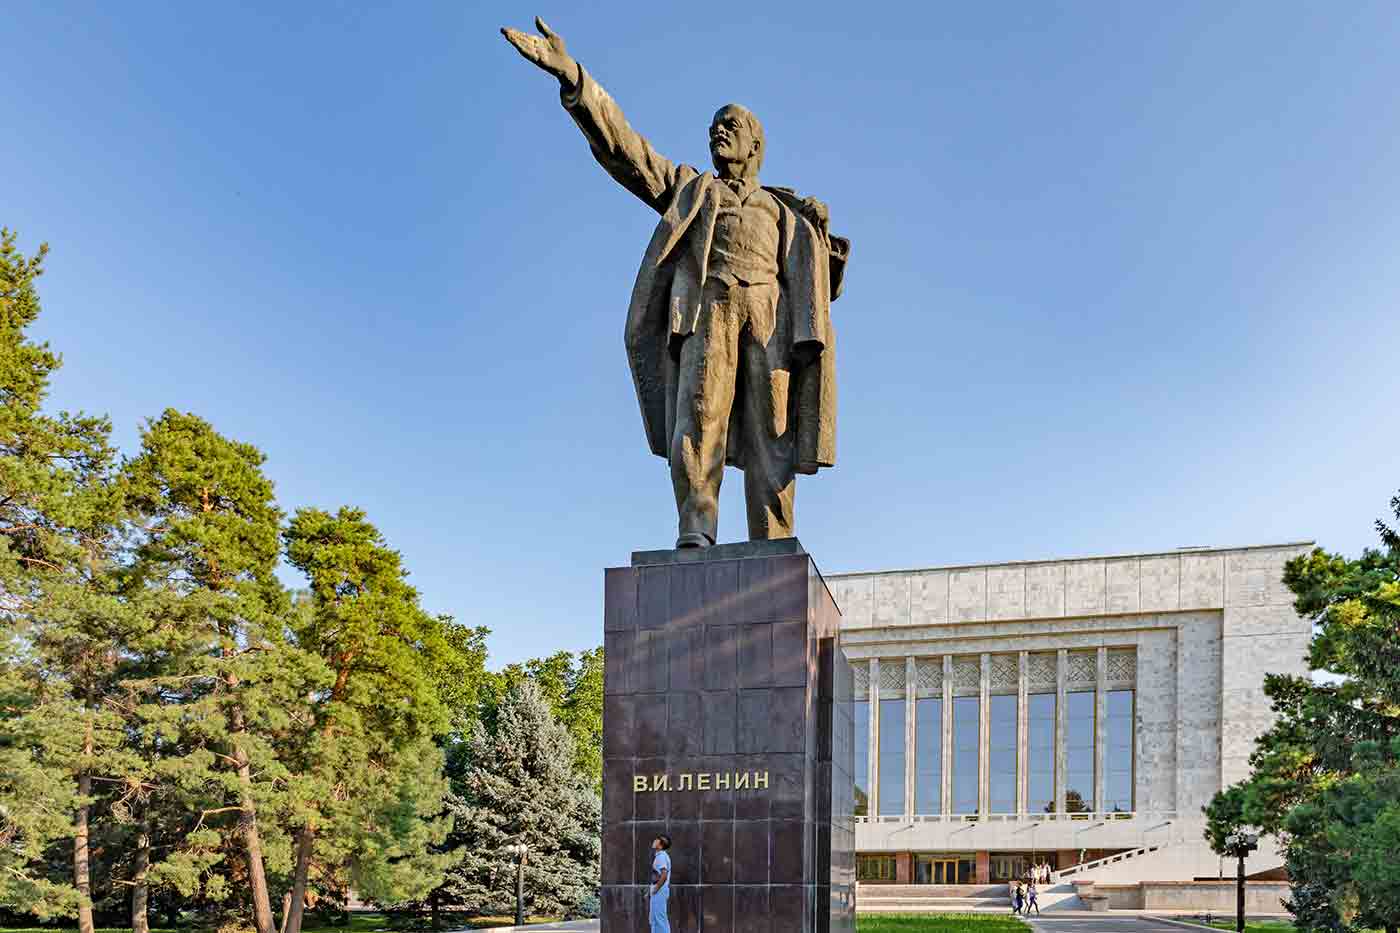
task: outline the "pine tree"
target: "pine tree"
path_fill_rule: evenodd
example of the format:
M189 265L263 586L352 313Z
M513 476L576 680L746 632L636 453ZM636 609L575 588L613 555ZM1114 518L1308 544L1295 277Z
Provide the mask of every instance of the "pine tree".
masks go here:
M32 342L25 333L41 312L36 288L47 246L28 259L17 249L15 233L0 229L0 644L0 688L6 699L0 706L0 835L5 843L0 859L0 902L41 913L77 912L82 933L92 933L88 838L92 770L111 721L100 716L97 705L102 680L109 671L110 642L89 635L85 623L107 617L112 609L105 586L107 561L119 509L119 498L109 478L114 452L109 443L110 425L106 418L63 412L50 416L41 412L50 381L62 360L45 345ZM73 838L73 885L60 885L35 873L34 862L58 835L57 813L72 807L68 834Z
M265 859L270 842L283 854L284 839L274 838L277 812L285 806L286 768L277 753L277 743L304 715L305 697L325 685L326 668L315 657L292 647L284 638L290 600L272 573L278 559L280 512L274 501L272 484L262 473L263 454L251 445L228 440L195 415L168 410L143 430L141 453L125 467L129 500L146 520L146 536L139 544L132 578L137 584L165 591L164 609L189 638L205 641L212 651L186 656L187 669L170 669L161 676L170 691L181 691L181 753L167 763L174 771L189 770L179 779L228 794L202 810L189 832L232 828L241 842L239 874L226 884L211 877L204 893L224 897L230 886L248 890L257 933L274 933ZM208 849L213 837L203 838L198 849ZM236 824L229 828L227 815L237 814Z
M343 508L333 515L318 509L299 509L285 534L287 559L307 576L311 593L292 623L298 645L322 658L334 678L329 690L315 698L309 730L296 757L297 847L284 933L300 933L304 905L314 860L322 877L341 877L366 898L394 902L421 897L439 882L448 857L430 850L446 836L447 820L437 819L447 787L442 775L442 755L432 739L447 732L452 719L437 693L431 671L450 663L455 651L446 634L450 623L422 611L399 556L359 509Z
M1400 931L1400 875L1394 864L1400 846L1400 534L1378 521L1382 546L1351 559L1318 549L1286 564L1284 582L1294 593L1296 610L1315 624L1308 659L1310 669L1336 675L1321 679L1270 674L1264 683L1278 721L1256 741L1249 778L1219 793L1207 809L1207 839L1220 852L1226 836L1246 826L1276 836L1283 845L1292 886L1291 910L1298 930L1336 932L1380 928ZM1391 500L1392 511L1400 519L1400 497Z
M214 751L202 724L190 720L190 708L197 708L214 681L201 670L219 651L218 635L211 627L190 624L189 611L180 588L147 586L135 574L124 594L129 611L146 621L144 628L128 641L117 689L108 702L122 711L128 746L138 765L126 771L109 815L126 833L116 859L122 888L128 888L132 933L147 933L152 901L196 903L203 899L219 902L228 894L221 833L205 824L205 809L221 807L224 795Z
M479 722L468 743L457 751L453 772L455 821L451 841L462 853L437 895L438 902L477 912L509 912L514 906L514 870L503 847L523 842L528 848L525 871L526 900L529 912L538 915L567 915L597 893L599 878L600 801L586 777L575 771L574 743L566 728L554 718L538 686L528 678L510 686L499 700L490 732Z

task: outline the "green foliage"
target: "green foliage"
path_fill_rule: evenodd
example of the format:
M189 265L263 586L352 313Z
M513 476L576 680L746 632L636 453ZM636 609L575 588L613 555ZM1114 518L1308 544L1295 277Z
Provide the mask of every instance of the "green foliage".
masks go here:
M1283 580L1296 596L1295 608L1316 625L1308 656L1310 668L1328 675L1317 679L1269 674L1264 685L1278 720L1256 743L1249 778L1219 793L1206 809L1208 841L1220 852L1226 835L1249 826L1280 838L1294 886L1289 906L1301 931L1344 931L1400 925L1400 873L1395 870L1395 853L1400 850L1400 537L1378 521L1383 547L1350 559L1318 550L1288 562ZM1390 506L1400 517L1400 496Z
M487 674L486 631L424 612L401 559L359 509L301 509L286 523L257 447L224 436L195 414L168 409L145 425L136 455L118 465L107 418L43 409L59 355L26 335L41 313L36 287L47 248L26 257L7 229L0 232L0 916L19 911L45 920L78 914L84 927L126 919L137 890L147 894L150 914L167 925L248 928L258 881L273 905L302 882L321 910L341 902L347 890L388 905L419 899L444 880L496 902L514 889L488 865L502 833L523 833L532 844L531 876L539 913L564 913L596 895L601 762L602 650L554 656ZM307 589L293 597L275 575L282 559L305 576ZM81 824L90 827L90 873L72 868Z
M488 724L493 720L495 707L510 689L527 680L534 683L553 714L569 733L573 741L575 770L589 780L596 791L601 794L602 759L603 651L602 647L573 654L566 651L508 666L495 676L487 703L486 716Z
M170 702L142 705L141 717L164 731L165 743L159 770L176 785L176 797L191 795L205 806L175 822L176 839L164 840L181 858L155 869L154 879L175 885L182 895L222 901L238 888L256 887L266 861L285 870L290 846L276 819L287 812L289 768L281 752L309 719L306 698L328 685L329 673L320 659L289 644L284 634L291 603L273 573L278 558L280 516L271 483L262 472L263 455L251 445L226 439L196 415L167 410L144 429L140 454L126 465L123 478L129 502L145 528L125 582L160 619L176 649L148 683L154 696ZM222 857L243 881L206 871Z
M288 756L297 762L291 783L295 804L293 816L310 856L295 868L302 885L313 867L330 889L348 882L365 898L391 903L421 897L438 884L450 856L430 851L445 838L449 821L438 817L448 787L442 775L442 754L432 740L450 731L452 720L434 674L458 665L461 636L449 619L430 615L421 608L398 553L387 547L380 533L359 509L343 508L333 515L318 509L298 510L285 533L287 559L309 579L309 595L290 625L297 645L322 659L332 677L330 689L313 697L309 726ZM297 933L296 914L287 930Z
M573 741L566 728L554 718L538 685L528 677L508 687L499 698L491 732L481 723L459 756L453 779L453 829L450 840L461 852L437 895L440 902L478 913L507 913L514 908L514 867L503 847L524 842L529 848L525 872L527 911L541 915L566 915L579 909L597 891L601 801L586 779L575 768Z
M73 834L73 812L89 801L79 796L74 775L94 765L97 753L114 746L112 717L97 713L92 695L109 671L107 632L92 629L111 609L101 588L119 497L109 479L114 454L106 418L41 411L51 379L62 361L46 344L34 343L25 333L41 313L36 285L48 247L27 258L17 249L15 233L0 229L0 906L28 910L40 916L72 914L85 901L71 881L48 876L43 857L53 843Z
M17 651L14 638L6 638L0 645L0 771L0 897L0 906L33 913L41 919L72 914L78 903L78 893L71 885L47 879L38 868L48 845L72 833L72 813L77 803L76 785L67 779L69 766L79 753L78 711L62 690L36 675L36 667Z

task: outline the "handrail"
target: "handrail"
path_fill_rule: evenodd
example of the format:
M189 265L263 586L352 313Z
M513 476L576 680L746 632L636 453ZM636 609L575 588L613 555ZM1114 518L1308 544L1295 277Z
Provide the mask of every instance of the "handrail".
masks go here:
M1062 880L1069 876L1100 867L1134 858L1160 850L1170 845L1170 841L1156 844L1122 852L1093 861L1081 863L1055 872L1058 880Z

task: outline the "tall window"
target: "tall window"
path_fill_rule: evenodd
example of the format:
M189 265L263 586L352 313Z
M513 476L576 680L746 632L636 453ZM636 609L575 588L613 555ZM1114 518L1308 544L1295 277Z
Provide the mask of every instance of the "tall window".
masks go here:
M1106 753L1105 796L1104 807L1107 812L1133 812L1133 802L1134 690L1110 690L1106 696Z
M1015 813L1017 804L1017 697L1013 695L992 695L989 701L989 807L991 813Z
M979 781L980 699L976 697L956 697L953 701L953 747L951 812L958 814L968 814L977 813L979 808Z
M1095 693L1091 691L1067 693L1066 724L1066 755L1065 810L1071 813L1092 811L1094 803L1095 751Z
M854 816L869 816L869 789L868 785L870 728L870 705L866 689L865 698L857 698L854 704L854 745L854 780L855 784L854 799Z
M916 727L916 781L915 812L922 815L937 814L941 812L942 757L942 700L938 698L921 698L916 701L915 719Z
M1027 788L1027 812L1032 813L1046 813L1055 811L1055 742L1056 696L1053 692L1028 695Z
M905 811L905 717L906 700L902 697L897 699L881 699L879 705L879 795L878 800L879 814L883 816L903 815Z

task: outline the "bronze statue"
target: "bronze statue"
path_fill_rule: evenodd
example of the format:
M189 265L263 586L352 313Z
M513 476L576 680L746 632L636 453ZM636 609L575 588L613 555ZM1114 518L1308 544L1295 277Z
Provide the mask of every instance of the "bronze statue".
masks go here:
M828 305L839 296L850 242L829 233L827 206L786 188L759 186L757 175L766 149L762 126L750 110L732 103L716 111L708 132L714 174L666 159L632 128L608 93L567 53L562 39L537 18L538 36L507 28L501 31L522 56L560 80L562 104L585 135L596 160L620 184L662 215L638 272L627 316L625 343L650 449L669 460L679 517L678 547L704 547L715 544L720 483L726 462L743 469L750 540L793 536L795 477L834 464L836 411L835 346Z

